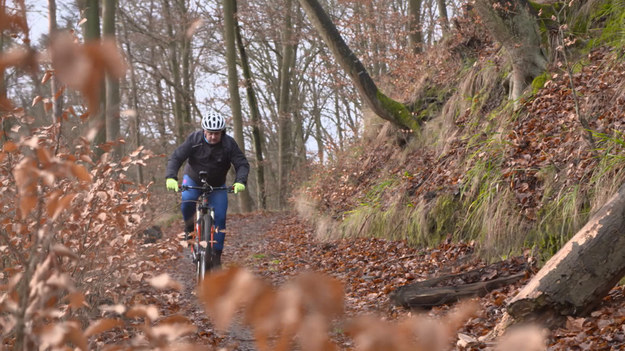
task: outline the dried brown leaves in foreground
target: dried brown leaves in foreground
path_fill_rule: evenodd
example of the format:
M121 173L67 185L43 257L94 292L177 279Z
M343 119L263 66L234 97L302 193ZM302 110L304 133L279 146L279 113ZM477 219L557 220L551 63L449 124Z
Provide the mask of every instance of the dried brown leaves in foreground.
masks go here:
M76 138L77 145L63 145L55 151L55 127L43 127L35 130L32 135L5 142L0 152L0 252L3 258L0 274L0 333L4 346L20 350L53 349L70 345L81 350L92 349L101 334L117 328L126 328L117 315L124 313L119 308L109 312L102 310L105 316L99 315L98 307L104 300L114 298L119 300L114 290L121 290L124 275L129 275L128 260L136 261L136 243L132 239L134 234L141 226L143 210L149 199L148 186L136 185L128 181L124 173L129 165L140 163L154 156L149 152L141 150L116 163L105 153L94 163L88 141L83 138ZM145 336L152 345L158 345L163 338L155 325L145 331ZM158 276L152 280L155 285L165 288L176 288L176 284Z
M105 40L89 42L80 45L70 33L63 33L54 37L49 49L52 63L56 77L73 89L80 91L86 100L90 113L98 110L100 95L101 84L106 74L119 78L124 76L126 65L115 42L111 40Z
M356 349L364 351L385 350L407 351L412 350L447 350L455 340L457 330L478 312L478 304L472 301L459 304L455 309L442 319L438 320L425 316L411 316L402 320L390 322L373 316L363 316L344 322L344 299L343 284L334 278L318 273L306 272L299 275L278 289L274 289L254 276L246 270L236 267L210 275L198 288L199 292L198 296L219 328L224 329L231 325L237 312L241 312L244 316L243 322L253 329L257 348L261 351L271 350L284 351L293 349L295 340L301 349L307 351L336 350L337 346L330 337L330 331L336 328L345 328L346 333L355 341Z
M348 327L348 333L353 336L358 350L366 351L383 350L410 351L447 350L455 340L458 329L462 327L464 323L478 313L479 305L474 301L466 301L458 305L456 309L449 313L442 319L434 319L424 315L410 316L397 321L389 322L368 316L356 318Z

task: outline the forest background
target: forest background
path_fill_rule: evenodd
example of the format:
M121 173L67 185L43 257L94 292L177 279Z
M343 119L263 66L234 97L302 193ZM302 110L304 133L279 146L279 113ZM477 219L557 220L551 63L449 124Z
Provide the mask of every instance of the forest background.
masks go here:
M162 187L166 158L209 110L231 117L232 133L253 163L248 195L239 200L237 211L298 209L300 214L316 223L318 237L369 236L408 241L412 245L433 246L445 240L476 242L485 258L504 258L530 248L542 263L554 254L623 183L623 106L622 31L624 19L621 0L531 3L533 20L522 27L535 29L540 68L518 78L519 66L537 64L516 59L514 48L524 47L526 35L511 35L512 43L499 35L480 3L504 14L525 2L385 1L343 1L322 3L342 39L375 83L384 108L408 113L410 125L380 114L318 28L310 25L310 1L247 2L129 1L83 1L60 3L48 1L48 32L37 42L31 42L26 2L3 3L0 18L2 138L2 222L3 278L9 292L32 298L16 300L16 320L10 312L6 321L16 335L23 335L31 306L51 303L50 296L76 296L71 306L86 297L65 281L92 282L98 277L92 269L108 259L97 249L105 241L112 252L148 225L175 222L175 206ZM64 273L50 256L63 260L91 259ZM41 296L26 293L37 281L50 290ZM65 282L50 287L50 276Z

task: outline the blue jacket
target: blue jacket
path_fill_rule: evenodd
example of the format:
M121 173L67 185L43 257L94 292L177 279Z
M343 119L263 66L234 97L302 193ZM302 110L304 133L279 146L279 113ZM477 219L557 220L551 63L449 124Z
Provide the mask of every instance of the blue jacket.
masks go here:
M207 142L204 137L203 131L199 130L190 134L187 138L173 153L168 161L166 171L166 178L178 179L177 176L178 171L184 161L188 160L183 172L188 175L198 184L200 184L199 171L208 171L208 183L212 186L221 186L225 184L227 173L232 165L234 166L236 173L234 182L246 184L249 171L249 164L245 156L233 138L223 133L221 141L219 143L212 145Z

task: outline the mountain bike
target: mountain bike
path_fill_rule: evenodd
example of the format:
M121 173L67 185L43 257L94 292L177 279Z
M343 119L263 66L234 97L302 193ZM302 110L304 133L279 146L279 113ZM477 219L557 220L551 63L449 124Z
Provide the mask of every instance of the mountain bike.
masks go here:
M209 195L215 191L224 191L233 192L233 187L213 187L207 183L207 172L201 171L199 174L201 182L201 186L195 186L181 185L181 191L192 189L198 190L201 192L196 204L196 208L194 238L194 243L190 245L192 259L196 267L196 275L198 284L202 281L208 272L217 267L216 256L214 248L215 240L214 235L217 229L214 224L214 209L209 203Z

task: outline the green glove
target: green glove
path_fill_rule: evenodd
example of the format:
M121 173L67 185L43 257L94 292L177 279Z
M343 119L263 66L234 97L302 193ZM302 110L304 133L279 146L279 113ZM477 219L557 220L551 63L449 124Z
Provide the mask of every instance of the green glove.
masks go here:
M234 183L233 186L234 193L237 194L237 193L245 190L246 188L244 184L240 183Z
M176 180L172 178L167 178L166 181L166 186L167 190L178 192L179 189L177 180Z

